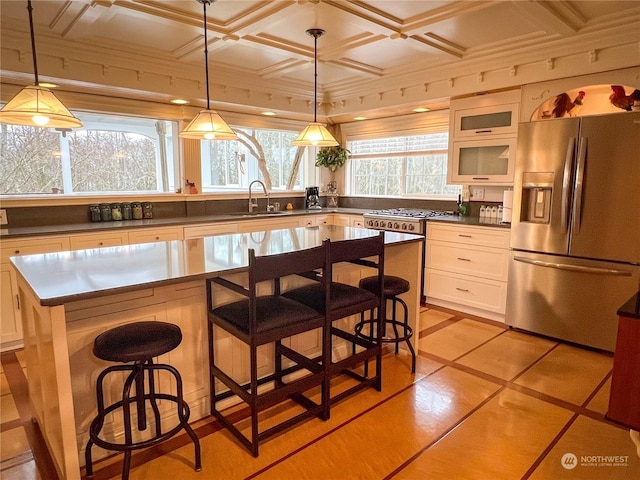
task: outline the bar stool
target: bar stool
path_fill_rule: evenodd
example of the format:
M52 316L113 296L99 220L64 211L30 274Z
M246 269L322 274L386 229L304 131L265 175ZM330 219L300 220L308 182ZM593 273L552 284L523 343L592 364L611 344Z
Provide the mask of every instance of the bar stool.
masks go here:
M408 308L405 302L398 295L410 291L410 283L406 280L396 276L384 275L383 292L384 301L391 301L391 316L383 319L381 329L384 335L380 338L381 343L395 343L395 353L399 353L399 343L405 341L412 356L412 365L411 372L415 374L416 362L416 355L410 340L413 334L413 331L408 322ZM364 313L361 314L361 321L356 324L354 328L357 336L369 340L376 340L371 327L375 324L375 312L372 308L369 320L364 320ZM377 294L379 291L379 281L377 276L362 278L359 284L360 288L364 289ZM397 304L403 308L403 319L399 320L397 316ZM387 326L392 325L394 336L387 336ZM362 332L366 325L370 326L369 333Z
M190 409L183 399L182 379L178 371L171 365L154 363L153 358L173 350L181 343L182 335L179 326L168 323L152 321L143 321L123 325L109 330L99 335L94 342L93 352L96 357L106 361L127 363L123 365L114 365L103 370L98 377L96 386L97 392L98 413L90 425L89 432L90 437L85 450L86 470L87 477L93 477L91 449L94 444L104 449L124 452L122 479L128 480L131 461L131 454L133 450L149 447L167 439L184 429L194 443L195 449L195 471L201 471L201 455L198 437L188 423ZM130 371L124 383L121 400L105 407L103 391L104 379L109 373ZM123 415L124 442L116 443L100 437L106 416L117 410L121 410ZM153 411L155 426L155 434L150 438L134 441L132 433L131 404L135 403L137 415L137 432L147 430L147 418L145 405L148 401ZM178 424L167 432L162 431L161 418L157 399L176 403ZM158 371L165 371L172 375L176 383L176 395L156 392L154 374ZM131 387L135 384L135 393L131 395ZM149 379L145 387L145 371Z

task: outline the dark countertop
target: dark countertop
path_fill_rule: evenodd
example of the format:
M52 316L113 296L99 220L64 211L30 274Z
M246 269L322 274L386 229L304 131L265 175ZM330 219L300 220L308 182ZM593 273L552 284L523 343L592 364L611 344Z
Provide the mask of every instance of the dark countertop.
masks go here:
M640 319L640 290L628 300L625 304L621 306L617 312L617 315L631 318Z
M0 239L12 239L24 237L31 237L49 235L58 235L82 233L98 233L111 230L146 228L155 227L155 228L229 222L235 222L249 220L255 220L260 218L271 219L293 216L332 214L362 215L371 211L371 209L352 208L327 208L310 210L304 209L277 212L276 214L267 214L257 215L233 213L225 213L213 215L186 217L160 218L149 219L69 224L42 226L10 228L5 228L0 231ZM454 214L440 217L432 217L427 221L432 221L474 226L482 226L504 228L510 228L510 224L504 223L492 223L480 222L479 217L461 217Z
M220 235L170 241L11 257L11 262L21 277L28 283L41 305L46 306L62 305L69 302L201 279L246 270L248 266L248 248L254 248L257 255L266 255L311 248L320 245L325 238L338 241L377 235L377 231L368 229L337 226L317 226L284 229L259 232ZM425 241L423 236L405 233L385 232L385 246Z
M339 208L310 210L304 209L279 212L259 215L255 214L225 213L213 215L186 217L160 218L133 220L97 222L13 228L4 228L0 234L0 239L8 239L38 236L83 233L98 233L109 230L134 229L138 228L183 226L225 222L235 222L249 220L255 220L260 218L271 219L295 216L329 214L365 214L370 209Z

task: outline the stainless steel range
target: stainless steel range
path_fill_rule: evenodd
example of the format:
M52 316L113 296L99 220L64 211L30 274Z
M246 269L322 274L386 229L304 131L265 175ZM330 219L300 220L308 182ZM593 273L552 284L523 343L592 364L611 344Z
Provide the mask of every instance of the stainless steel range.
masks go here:
M453 211L415 209L403 208L395 208L391 209L375 210L364 214L365 226L373 229L402 232L411 233L422 235L426 234L426 220L433 217L449 215L453 215Z

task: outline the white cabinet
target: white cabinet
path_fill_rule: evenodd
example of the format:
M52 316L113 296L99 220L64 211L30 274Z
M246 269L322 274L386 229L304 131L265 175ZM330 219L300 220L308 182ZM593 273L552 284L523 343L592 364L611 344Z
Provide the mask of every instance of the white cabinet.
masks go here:
M129 243L128 231L106 231L101 233L89 234L84 234L74 235L69 237L70 249L75 250L87 249L125 245Z
M448 182L454 184L464 184L507 185L513 183L515 162L520 92L515 90L507 92L455 100L451 100L448 172Z
M147 228L132 230L128 232L128 243L130 244L149 243L162 241L181 240L183 237L183 227L167 227L165 228Z
M433 222L427 222L426 262L425 279L425 293L428 302L497 320L504 321L508 275L510 231L503 228L467 226Z
M67 237L41 237L36 239L3 240L0 245L0 333L0 344L1 350L7 350L21 345L23 332L20 317L20 304L17 292L17 285L16 274L11 268L9 260L11 256L56 252L69 250L69 241Z

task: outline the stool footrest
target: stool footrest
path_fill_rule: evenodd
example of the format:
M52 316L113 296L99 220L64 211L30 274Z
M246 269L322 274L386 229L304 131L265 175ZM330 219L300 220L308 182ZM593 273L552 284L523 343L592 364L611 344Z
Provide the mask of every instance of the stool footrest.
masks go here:
M149 447L161 442L173 436L181 430L185 428L185 423L187 423L190 415L190 410L188 405L184 401L180 402L177 396L168 394L156 393L153 398L157 400L166 400L175 403L182 408L182 414L179 423L170 430L142 441L129 444L109 442L99 436L103 426L104 417L96 417L91 424L89 431L91 440L98 446L105 449L117 451L123 451L140 449ZM103 413L106 415L116 410L123 408L124 401L120 400L106 407ZM151 396L147 394L143 396L145 401L151 401ZM129 403L136 403L137 399L133 397L129 399Z
M397 343L409 340L413 335L413 331L411 327L400 321L392 320L386 320L384 325L394 325L403 329L404 333L402 336L384 337L380 340L383 343ZM375 320L366 320L358 323L355 326L356 335L361 338L371 341L376 341L375 337L362 332L363 328L367 325L374 325L378 322Z

